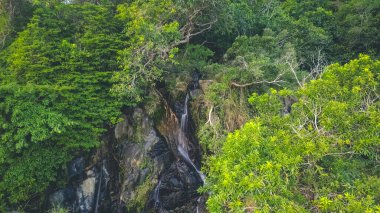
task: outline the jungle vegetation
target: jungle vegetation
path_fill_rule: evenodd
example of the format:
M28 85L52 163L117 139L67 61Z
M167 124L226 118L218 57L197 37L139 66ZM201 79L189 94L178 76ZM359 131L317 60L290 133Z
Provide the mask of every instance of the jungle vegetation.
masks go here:
M192 101L193 106L202 105L201 109L195 107L194 119L198 125L196 133L204 151L203 170L207 177L207 184L199 190L209 195L207 205L209 212L380 212L380 202L380 1L374 0L161 0L0 0L0 210L11 209L27 210L41 206L49 189L65 184L63 177L68 162L79 153L86 153L102 145L101 136L116 124L121 114L121 109L148 103L153 90L164 87L169 91L179 83L190 79L192 72L199 72L202 80L209 80L201 98Z

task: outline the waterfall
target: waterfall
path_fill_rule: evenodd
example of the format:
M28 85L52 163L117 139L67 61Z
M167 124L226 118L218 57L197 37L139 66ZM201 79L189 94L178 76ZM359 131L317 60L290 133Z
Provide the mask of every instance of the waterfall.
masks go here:
M178 144L177 148L179 153L185 162L189 164L197 173L201 179L204 184L205 182L205 176L195 165L191 160L189 157L187 145L187 140L185 134L187 132L188 120L188 106L189 94L187 94L185 99L184 106L183 114L181 115L181 119L180 124L181 130L178 137Z
M158 125L158 129L165 137L170 144L171 150L176 157L181 160L173 162L176 167L167 167L168 171L164 171L161 175L159 175L157 184L152 192L151 199L156 212L164 213L169 211L166 210L167 206L176 206L172 203L172 199L177 199L175 189L173 193L170 190L172 186L171 179L174 179L183 184L180 188L181 190L185 190L189 189L189 192L180 193L178 199L182 201L185 201L191 197L191 203L194 199L198 199L197 206L193 206L195 211L199 212L202 211L199 201L199 194L195 195L193 190L201 184L205 184L205 177L202 173L192 161L190 158L189 153L191 142L188 137L189 129L189 118L190 116L188 107L188 103L190 98L190 94L187 94L183 104L182 113L177 116L163 97L162 98L167 113L163 122ZM187 177L175 176L183 171L195 178L191 178L191 180L185 179ZM184 194L192 192L191 193L186 195Z
M154 194L153 197L155 204L155 208L161 209L160 199L159 196L161 184L161 180L160 179L157 185L154 190Z
M201 198L200 196L197 200L196 213L199 213L199 206L201 199Z
M188 106L189 94L187 94L185 100L184 104L184 108L183 113L181 117L181 121L180 126L181 124L181 130L184 132L186 132L187 128L188 114Z

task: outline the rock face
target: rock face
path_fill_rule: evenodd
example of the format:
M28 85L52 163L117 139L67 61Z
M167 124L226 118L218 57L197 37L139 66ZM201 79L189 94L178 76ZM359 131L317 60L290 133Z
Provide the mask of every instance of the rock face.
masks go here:
M49 207L62 207L71 210L72 212L76 212L87 213L94 212L95 208L95 204L97 196L97 191L101 178L95 167L86 171L84 167L85 161L83 157L75 159L70 163L68 168L70 180L70 184L67 188L61 189L53 193L49 197ZM78 168L78 162L80 166Z
M124 206L124 211L136 212L140 212L147 208L151 195L154 190L155 186L158 182L158 177L169 167L173 157L168 148L166 143L153 127L153 123L143 111L142 109L138 108L131 113L132 115L116 126L115 131L115 136L120 147L119 155L120 159L119 163L122 179L121 184L120 199ZM124 137L118 137L122 135Z
M81 157L74 159L69 165L68 169L68 173L69 179L72 179L77 176L82 175L85 169L85 159L82 157Z
M201 183L195 171L179 158L177 154L175 138L178 133L178 120L172 120L176 118L172 111L166 113L172 114L169 117L165 116L161 123L155 128L153 123L141 109L135 109L131 116L116 127L115 136L118 141L122 145L120 166L122 173L122 180L120 197L126 212L195 212L194 203L198 197L197 190ZM116 137L123 134L126 137ZM124 125L125 129L119 127Z
M52 206L57 206L68 207L71 205L69 204L75 203L76 194L75 193L75 189L73 188L65 188L67 189L62 189L51 194L49 198L49 202L51 205Z
M94 206L96 186L96 179L95 172L91 170L90 170L88 171L87 172L87 177L82 183L77 190L77 195L79 208L80 212L87 213L92 211Z
M204 201L196 191L203 183L203 178L199 170L200 154L199 146L187 129L191 129L186 121L190 116L187 111L187 105L188 99L200 93L198 84L193 87L185 101L179 101L170 105L162 96L161 104L163 115L154 122L142 108L134 108L124 113L123 120L102 139L106 142L90 156L82 156L72 161L68 168L69 186L52 193L49 197L50 206L60 206L68 208L75 212L87 213L94 212L157 212L161 213L172 212L203 212L200 203Z

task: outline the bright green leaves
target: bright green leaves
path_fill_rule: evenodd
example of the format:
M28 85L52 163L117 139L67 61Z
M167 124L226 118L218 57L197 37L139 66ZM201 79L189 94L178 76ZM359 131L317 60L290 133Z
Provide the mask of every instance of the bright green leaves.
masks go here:
M21 87L15 84L0 87L1 94L0 98L1 102L0 108L2 120L2 125L0 129L2 133L1 138L2 148L8 147L9 148L8 152L11 153L15 151L20 152L32 144L41 143L51 139L54 135L58 135L66 131L68 127L72 126L74 123L61 113L55 111L50 108L59 96L59 91L53 90L55 89L44 86L25 85ZM54 92L56 93L51 95L48 94Z
M192 73L198 70L202 75L200 86L206 94L197 93L199 99L193 99L192 105L197 105L200 142L208 153L218 153L210 159L210 183L206 188L212 192L208 205L212 212L282 211L287 212L300 212L316 208L321 211L371 212L378 208L378 169L380 128L379 101L380 64L364 55L343 66L336 64L329 66L322 77L317 78L329 61L340 62L351 59L363 51L378 56L379 29L378 1L372 0L327 1L295 0L278 1L180 0L149 0L123 1L97 1L97 6L79 1L42 0L30 1L0 0L0 42L5 44L0 59L0 204L22 203L36 194L40 197L49 184L56 181L56 172L76 151L89 150L99 144L99 136L116 121L123 105L134 106L143 100L153 87L159 84L174 97L184 91ZM228 132L242 127L246 123L244 127L224 140ZM26 27L31 12L34 16ZM256 117L253 121L245 123L252 116ZM297 83L301 88L293 91Z
M169 84L173 84L171 77L168 73L175 73L175 69L186 69L186 72L193 72L192 68L200 68L204 63L208 56L212 55L208 49L202 45L192 45L186 46L196 37L211 29L216 20L214 8L219 7L214 1L177 1L167 0L163 1L153 0L146 1L138 0L127 3L118 6L118 13L117 17L124 22L125 26L124 31L127 39L125 43L126 48L119 52L119 60L123 70L115 74L113 79L114 83L112 90L116 94L121 95L130 100L141 102L150 89L159 82L164 82ZM190 53L196 57L202 57L203 61L196 62L193 58L182 58L182 54L186 54L190 51L186 47L192 48L197 53ZM189 63L189 60L196 63ZM181 64L182 60L185 64Z
M362 55L359 59L353 60L344 66L334 65L329 66L322 78L312 82L298 92L300 101L294 105L294 110L298 111L299 121L302 120L310 125L321 134L331 134L343 141L349 140L356 141L352 144L355 151L367 155L372 155L370 150L375 148L379 143L377 131L377 125L374 125L379 118L377 102L379 86L379 61L373 61L367 56Z
M9 143L16 142L15 146L17 150L21 149L28 146L26 139L27 140L30 136L30 142L35 143L44 141L48 139L53 135L63 133L65 126L68 126L72 124L68 119L64 117L60 114L55 112L51 112L50 110L32 103L20 103L14 106L11 121L12 125L8 127L5 131L12 129L17 129L13 136L13 139L6 134L3 134L2 141L6 141Z
M288 90L277 91L273 89L268 93L261 95L253 94L249 100L258 116L239 130L228 136L223 146L222 152L209 160L209 172L206 189L212 191L207 205L211 212L243 212L247 209L265 211L303 212L317 207L320 211L374 212L379 209L379 169L375 166L379 157L380 137L378 94L379 61L374 61L364 55L343 66L335 65L329 66L320 79L314 80L295 92ZM289 114L281 115L287 97L296 96L297 102L292 105Z
M113 91L124 96L131 100L142 101L141 95L146 87L150 86L163 77L165 63L173 62L175 55L178 51L175 44L183 37L179 30L180 24L173 19L176 15L176 8L173 2L169 0L163 1L151 0L149 1L135 1L132 3L118 6L118 17L126 23L125 32L128 39L126 43L127 48L120 52L120 61L124 71L115 74L114 78L116 83L113 88Z
M51 182L56 180L56 172L70 157L68 153L64 148L66 144L74 142L72 141L64 141L67 135L73 134L72 131L75 123L62 112L53 107L58 100L63 97L59 95L60 91L47 86L42 86L28 85L22 86L15 84L5 85L0 87L0 136L0 171L1 175L0 188L0 195L4 195L0 202L6 204L12 203L14 204L27 201L34 195L42 193Z
M293 212L297 211L301 212L305 210L298 204L294 203L295 196L291 191L294 186L298 172L298 165L303 159L296 155L302 153L303 147L298 144L294 137L286 134L286 127L281 127L281 119L273 119L269 122L259 119L255 119L245 124L243 128L228 136L223 148L222 154L215 158L211 158L209 163L210 167L210 174L206 183L212 183L205 188L212 192L207 202L210 212L225 212L229 211L238 212L243 212L247 209L251 209L257 211L267 211L271 210L285 211L293 208ZM288 154L290 151L294 153L292 158ZM238 201L241 205L236 205Z
M217 79L221 78L221 81L236 87L250 87L261 86L266 84L270 84L278 86L292 85L294 78L292 72L293 70L298 75L299 70L297 62L297 57L293 45L289 43L280 43L287 35L286 31L277 35L270 29L265 29L262 37L257 35L252 37L242 36L237 38L231 47L224 56L225 62L223 66L219 64L215 64L205 68L206 73L214 74Z
M365 212L374 213L380 211L380 204L379 206L376 199L378 191L380 187L380 181L378 177L368 177L368 178L356 180L352 186L349 187L351 188L348 192L331 197L325 196L321 197L315 201L315 205L323 211L321 212L329 212L340 211L343 209L347 212Z
M278 114L281 109L282 105L280 98L281 96L277 95L277 90L273 89L271 89L269 94L258 95L257 93L253 93L249 99L248 100L249 103L255 108L256 112L260 112L260 115L266 116L267 115L273 116Z
M67 151L63 149L64 145L58 145L58 138L62 138L66 135L73 134L69 132L75 123L65 115L52 107L59 100L61 91L51 87L44 86L8 84L0 87L0 125L0 166L1 176L0 187L1 203L7 204L11 203L14 204L27 201L34 195L42 193L51 182L56 180L56 172L70 158Z

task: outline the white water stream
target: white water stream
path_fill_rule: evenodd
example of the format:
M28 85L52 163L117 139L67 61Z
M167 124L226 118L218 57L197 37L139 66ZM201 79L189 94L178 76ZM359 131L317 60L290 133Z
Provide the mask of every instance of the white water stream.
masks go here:
M153 198L155 202L155 208L159 209L160 211L161 209L160 200L159 196L161 184L161 180L160 179L157 185L154 190L154 193Z
M180 124L181 130L179 134L177 148L179 153L185 162L192 166L199 176L204 184L205 182L205 176L195 165L191 160L189 157L187 145L187 139L185 135L186 131L187 131L188 121L188 105L189 95L187 94L185 100L183 114L181 115L181 119Z
M180 156L185 162L187 165L191 166L198 175L202 181L203 185L205 182L205 176L195 165L191 160L189 156L188 149L188 140L186 137L185 133L187 132L188 124L188 106L189 96L187 93L184 105L183 114L181 115L180 126L180 132L179 130L177 149ZM155 207L158 211L159 212L163 212L161 204L160 197L161 180L160 179L157 185L154 190L153 198L155 203ZM199 212L199 208L200 198L198 198L197 203L196 212L198 213Z

